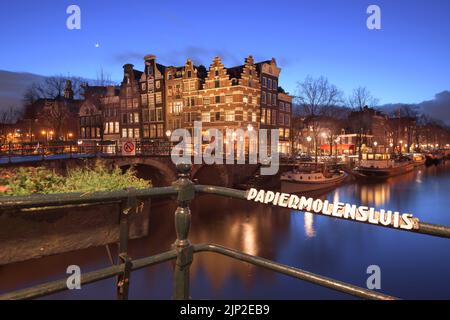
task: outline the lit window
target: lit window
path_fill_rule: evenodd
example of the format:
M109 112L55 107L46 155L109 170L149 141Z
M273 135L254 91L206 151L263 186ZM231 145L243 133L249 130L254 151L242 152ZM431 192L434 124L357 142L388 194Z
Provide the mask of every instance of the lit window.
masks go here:
M139 113L135 112L137 113L134 113L134 123L139 123Z
M208 112L203 112L202 115L202 122L210 122L210 113Z
M140 133L139 128L135 128L134 131L134 136L135 138L139 138L140 137Z
M122 138L126 138L127 136L127 130L128 129L124 128L122 130Z
M235 120L235 116L234 111L226 111L226 115L225 120L228 121L233 121Z
M233 101L233 96L231 95L226 95L225 100L226 103L232 103Z
M203 103L205 106L209 105L210 101L209 97L205 97L204 99L203 97Z
M244 96L243 99L243 103L248 103L248 96Z

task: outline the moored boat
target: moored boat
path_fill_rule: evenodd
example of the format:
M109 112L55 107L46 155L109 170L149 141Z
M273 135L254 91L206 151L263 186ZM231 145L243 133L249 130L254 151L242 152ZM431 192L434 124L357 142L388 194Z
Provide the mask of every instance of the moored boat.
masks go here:
M328 170L324 167L315 169L311 167L310 168L300 167L290 171L283 173L280 178L281 182L281 191L289 193L295 193L316 191L328 189L335 187L344 182L348 175L346 172L337 170L333 171Z
M404 158L397 160L391 159L390 155L385 154L381 155L378 155L361 160L360 164L354 169L353 168L353 173L356 178L367 180L384 180L388 178L406 173L412 171L414 168L414 162L410 160Z
M419 153L414 153L410 155L410 159L412 160L415 167L419 166L424 165L426 161L426 157L423 154Z

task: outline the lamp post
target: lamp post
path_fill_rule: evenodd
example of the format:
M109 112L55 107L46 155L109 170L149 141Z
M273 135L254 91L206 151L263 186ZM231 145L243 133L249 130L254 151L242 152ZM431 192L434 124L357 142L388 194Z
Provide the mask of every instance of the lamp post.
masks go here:
M374 141L373 146L374 144L373 153L375 154L376 153L376 149L378 144L377 141Z
M308 156L310 156L310 144L312 140L312 139L309 135L306 139L308 143L308 149L307 147L308 152Z

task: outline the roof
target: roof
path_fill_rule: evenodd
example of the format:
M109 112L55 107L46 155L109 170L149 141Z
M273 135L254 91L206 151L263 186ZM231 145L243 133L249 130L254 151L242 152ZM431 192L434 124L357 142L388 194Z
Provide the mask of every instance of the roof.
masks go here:
M241 66L238 66L230 68L227 69L227 73L230 77L230 79L237 78L235 79L240 79L241 77L242 72L243 74L244 65L239 65Z

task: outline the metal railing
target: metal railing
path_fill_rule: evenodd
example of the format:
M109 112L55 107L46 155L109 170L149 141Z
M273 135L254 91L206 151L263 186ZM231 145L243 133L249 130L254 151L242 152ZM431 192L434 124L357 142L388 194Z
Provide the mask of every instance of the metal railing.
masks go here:
M129 189L124 191L106 192L100 192L85 194L77 193L57 195L45 195L22 197L0 197L0 213L5 210L60 206L65 205L77 205L93 203L108 203L115 201L121 202L120 228L118 258L117 264L81 275L81 284L87 284L113 277L117 277L117 299L128 299L131 272L165 262L175 260L173 278L173 299L190 299L190 267L193 261L194 255L203 252L210 252L225 256L248 263L282 274L286 275L354 296L367 299L393 300L395 297L363 288L296 268L285 265L266 259L214 244L191 244L188 238L191 219L189 204L197 194L210 194L238 199L246 199L247 195L246 191L214 186L194 185L190 178L191 165L179 164L177 167L179 179L169 187L154 188L142 190ZM176 239L170 250L162 253L147 257L133 260L128 256L129 216L135 212L140 200L151 198L176 196L178 204L175 214ZM63 279L0 295L0 300L13 299L33 299L63 291L68 289L66 279ZM420 222L419 228L410 231L429 235L450 238L450 227ZM395 229L405 231L409 230Z

